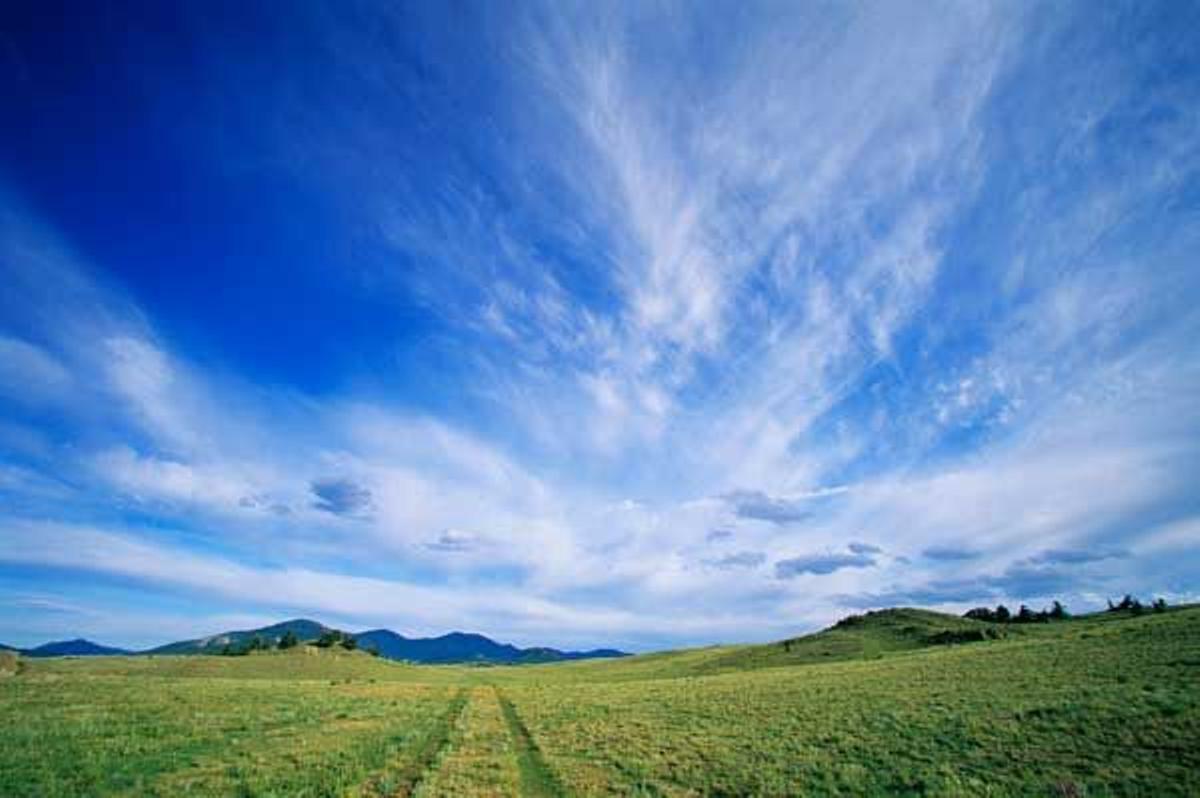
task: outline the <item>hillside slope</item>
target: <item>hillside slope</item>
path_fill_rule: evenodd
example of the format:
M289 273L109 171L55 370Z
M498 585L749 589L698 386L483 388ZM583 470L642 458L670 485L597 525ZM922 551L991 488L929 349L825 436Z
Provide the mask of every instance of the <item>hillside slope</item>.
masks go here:
M301 641L316 639L331 629L318 622L306 619L293 619L261 628L223 632L206 637L174 642L142 652L148 654L218 654L227 646L236 648L257 637L274 647L289 630Z
M909 608L895 608L849 617L826 629L814 633L767 644L717 646L636 655L613 663L593 662L569 663L563 669L580 679L602 678L616 680L694 676L797 665L870 659L933 647L996 640L1030 633L1031 626L991 624L933 611Z
M410 665L343 649L305 646L238 657L165 656L21 659L0 655L0 731L0 795L257 794L392 794L418 778L431 795L517 794L512 781L520 776L522 794L615 795L1200 795L1200 693L1200 607L1185 607L1162 613L1109 613L1006 629L1002 638L952 646L932 641L978 629L962 619L908 610L881 611L784 644L679 651L611 661L508 668ZM527 777L544 777L542 790L526 789ZM779 667L777 648L794 660Z

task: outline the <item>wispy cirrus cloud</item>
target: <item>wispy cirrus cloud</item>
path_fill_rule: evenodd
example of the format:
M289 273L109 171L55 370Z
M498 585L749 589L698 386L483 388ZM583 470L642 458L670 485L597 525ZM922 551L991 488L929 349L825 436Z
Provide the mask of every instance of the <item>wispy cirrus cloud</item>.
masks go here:
M238 47L202 48L196 66L219 90L193 110L194 130L228 130L229 136L155 136L197 185L225 186L232 168L262 194L235 219L193 213L197 263L164 259L156 271L93 232L112 221L98 205L94 224L20 202L20 180L0 193L0 498L0 558L26 568L107 574L158 600L219 584L207 618L311 608L355 623L391 614L430 632L466 624L518 634L618 634L635 646L759 636L828 621L847 608L895 602L947 606L1059 596L1094 604L1105 589L1186 592L1196 577L1192 528L1200 372L1191 351L1200 323L1190 198L1200 160L1197 86L1159 68L1158 58L1188 59L1162 21L1093 14L1086 7L747 7L734 16L679 5L603 13L582 6L537 4L475 24L445 25L438 8L378 13L371 36L348 17L313 22L302 9L278 61L305 73L303 97L281 82L230 80L248 66ZM200 279L243 238L230 225L266 247L306 232L291 258L260 257L223 292ZM259 367L269 308L288 307L323 329ZM172 221L137 206L117 210L149 234ZM329 339L352 354L334 358L312 341ZM1135 35L1145 48L1113 47ZM457 598L486 585L479 602Z

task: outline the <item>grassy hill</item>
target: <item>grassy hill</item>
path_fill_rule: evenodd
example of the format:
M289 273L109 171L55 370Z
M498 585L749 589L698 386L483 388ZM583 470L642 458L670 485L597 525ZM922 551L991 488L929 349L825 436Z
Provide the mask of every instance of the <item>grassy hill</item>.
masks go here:
M721 673L875 658L933 647L997 640L1026 634L1029 627L986 623L922 609L898 608L852 616L823 631L768 644L719 646L671 651L639 655L612 662L582 662L559 665L555 678L621 680L711 675Z
M737 647L705 664L704 670L713 671L748 669L872 658L935 646L981 642L1005 637L1019 628L975 621L941 613L911 608L898 608L851 616L821 632L764 645Z
M308 619L295 619L255 629L224 632L201 638L171 643L143 652L149 654L217 654L227 647L236 648L243 646L256 637L273 646L277 645L284 635L289 631L302 641L315 640L331 629L322 624Z
M869 614L812 635L767 645L715 647L608 660L503 668L407 665L338 649L299 648L239 657L123 657L22 661L19 673L0 680L0 795L196 794L647 795L1197 795L1200 787L1200 607L1158 613L1108 613L1051 623L1001 626L904 608Z

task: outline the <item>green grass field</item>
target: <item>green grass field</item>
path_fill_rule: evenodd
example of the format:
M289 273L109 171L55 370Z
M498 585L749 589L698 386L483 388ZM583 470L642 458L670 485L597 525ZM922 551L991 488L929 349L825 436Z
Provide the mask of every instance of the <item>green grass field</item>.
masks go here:
M1102 615L1048 624L997 627L978 642L944 644L947 639L969 639L991 625L914 610L891 611L815 635L768 646L716 647L615 660L493 668L402 665L354 653L305 649L240 657L137 657L5 661L0 668L0 794L7 796L90 795L817 795L830 794L1154 796L1200 795L1200 607L1158 614Z

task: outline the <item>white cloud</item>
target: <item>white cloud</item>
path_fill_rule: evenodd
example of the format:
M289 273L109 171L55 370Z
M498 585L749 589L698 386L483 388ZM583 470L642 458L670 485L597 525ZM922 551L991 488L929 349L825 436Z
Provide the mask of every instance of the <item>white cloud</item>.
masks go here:
M438 418L404 390L316 397L247 382L189 361L124 299L102 290L62 247L4 216L4 258L40 343L0 336L3 392L67 403L62 427L79 440L66 450L7 425L0 436L37 464L0 470L0 490L24 498L26 514L52 517L57 500L39 470L73 481L85 507L115 514L131 498L188 533L153 545L128 533L12 521L0 540L0 557L147 579L168 591L206 589L255 606L310 608L349 618L401 618L435 632L466 623L519 634L605 632L702 640L765 634L836 614L838 597L920 589L954 568L973 580L996 579L1040 551L1101 546L1134 554L1103 568L1153 581L1144 561L1194 544L1190 522L1141 521L1148 509L1190 499L1197 423L1195 232L1140 224L1140 210L1176 197L1196 170L1196 138L1179 129L1167 148L1107 147L1129 159L1084 180L1106 115L1126 104L1153 109L1119 73L1067 100L1073 122L1032 132L994 126L992 103L1029 54L1025 19L984 6L778 8L765 20L748 8L742 30L701 65L688 46L713 20L679 5L624 14L555 7L524 12L501 61L516 120L495 121L505 135L504 198L456 172L419 208L401 189L362 192L389 245L409 255L401 281L409 294L448 319L462 402ZM228 546L228 559L195 555L183 542L196 539ZM954 547L979 554L948 566L919 552ZM1031 164L1052 174L1065 162L1067 186L1022 174ZM766 564L791 561L796 580L774 580ZM1052 156L1024 141L1064 133ZM403 572L403 579L353 576L354 568ZM887 553L845 551L859 540L878 541ZM277 567L245 566L274 555Z
M0 335L0 393L24 403L42 405L61 402L73 381L69 371L52 355L44 349L21 339Z

